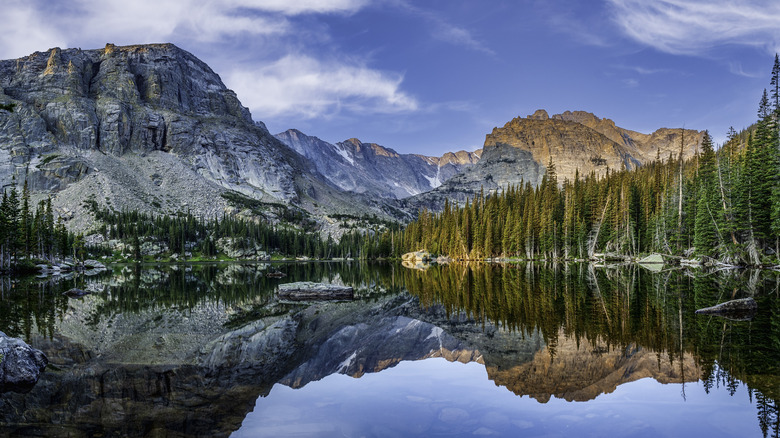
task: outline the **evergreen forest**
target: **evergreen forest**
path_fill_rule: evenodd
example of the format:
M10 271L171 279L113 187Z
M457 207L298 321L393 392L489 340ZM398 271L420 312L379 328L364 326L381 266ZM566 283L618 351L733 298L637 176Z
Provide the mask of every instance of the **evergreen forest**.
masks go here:
M547 172L539 186L511 186L491 195L481 194L462 206L446 205L442 213L424 212L399 235L405 251L425 250L459 259L502 257L530 259L583 259L602 253L632 256L655 252L676 256L709 258L726 263L750 266L776 265L780 251L780 156L778 126L780 115L780 62L776 55L772 72L769 91L764 90L759 102L757 123L739 133L730 128L727 143L715 150L710 134L706 131L700 148L692 158L683 160L682 145L678 156L660 157L636 170L609 171L602 179L591 175L576 175L574 180L557 180L554 162L548 163Z

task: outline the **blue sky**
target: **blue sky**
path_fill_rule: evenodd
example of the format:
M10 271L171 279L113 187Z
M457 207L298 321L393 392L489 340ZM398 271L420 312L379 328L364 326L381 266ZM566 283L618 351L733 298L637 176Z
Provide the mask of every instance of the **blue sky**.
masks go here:
M710 130L717 142L722 142L730 125L738 130L754 122L761 91L768 86L774 54L780 49L780 2L773 0L209 0L1 0L5 26L0 36L0 59L14 58L55 47L101 48L108 42L120 45L171 41L206 61L238 95L243 104L274 133L293 127L333 143L354 137L393 148L399 152L439 155L446 151L479 148L492 128L544 107L550 114L571 110L588 110L625 128L647 133L663 126Z

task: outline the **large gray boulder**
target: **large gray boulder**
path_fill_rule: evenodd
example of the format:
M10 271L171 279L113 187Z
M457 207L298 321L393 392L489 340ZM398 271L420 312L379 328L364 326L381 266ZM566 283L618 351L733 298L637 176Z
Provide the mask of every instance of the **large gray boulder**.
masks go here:
M37 349L31 347L20 339L9 337L0 331L0 393L8 391L21 392L28 392L37 382L40 375L48 364L48 360L44 353Z
M278 297L282 299L295 300L349 300L353 299L353 288L351 287L324 283L304 282L294 282L280 285L278 291Z

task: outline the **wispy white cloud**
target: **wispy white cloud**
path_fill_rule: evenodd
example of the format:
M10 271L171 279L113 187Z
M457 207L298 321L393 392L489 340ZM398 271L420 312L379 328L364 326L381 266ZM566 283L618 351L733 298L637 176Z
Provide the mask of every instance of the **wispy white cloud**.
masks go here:
M622 81L625 87L630 88L635 88L639 85L639 81L637 79L631 78L626 78L628 79L623 79Z
M748 72L744 70L743 65L739 62L729 62L729 71L733 74L749 78L761 78L765 76L765 72Z
M780 49L780 2L771 0L606 0L611 8L612 18L624 34L641 43L671 54L701 55L719 46L728 44L761 47L772 53Z
M534 6L542 12L550 29L563 34L570 35L578 42L584 45L599 47L607 47L613 44L613 40L602 32L602 16L596 16L584 21L582 8L592 9L592 4L578 0L571 0L550 2L546 0L537 0Z
M423 19L429 23L431 36L437 40L490 55L495 55L494 51L473 36L469 30L455 25L444 19L440 13L436 13L419 7L406 0L396 0L394 4L412 14Z
M65 44L66 40L64 33L48 23L35 7L34 3L27 0L10 0L2 6L3 26L0 32L0 59L15 58L38 51Z
M293 1L289 0L231 0L227 2L235 7L249 8L280 13L287 15L293 15L309 13L353 13L367 5L370 0L297 0Z
M368 0L212 0L76 0L60 4L37 0L5 0L3 6L3 29L0 33L0 58L17 57L55 46L71 46L93 43L101 44L106 42L131 43L161 42L182 39L204 42L218 42L223 38L243 34L259 36L294 34L296 30L288 18L304 14L352 14L368 5Z
M649 68L640 66L624 65L617 65L613 67L617 68L616 69L632 71L641 75L652 75L662 73L669 73L671 70L663 68Z
M390 113L416 111L419 105L416 99L401 90L402 75L378 71L361 65L348 63L324 62L305 55L289 55L257 70L238 69L228 74L226 80L257 118L274 117L290 117L313 118L334 116L342 109L364 113Z

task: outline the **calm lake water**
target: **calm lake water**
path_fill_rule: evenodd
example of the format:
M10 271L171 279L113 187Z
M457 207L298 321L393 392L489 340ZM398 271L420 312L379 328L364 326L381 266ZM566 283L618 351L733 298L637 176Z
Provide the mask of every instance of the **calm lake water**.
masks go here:
M776 437L780 435L780 274L769 271L702 272L673 269L656 272L638 266L598 267L591 265L449 265L416 272L393 264L350 263L152 265L121 267L99 276L58 279L0 280L0 331L23 339L45 352L51 362L35 387L27 394L0 393L0 436L154 436L325 437L489 436ZM353 285L358 299L349 302L301 303L279 301L273 292L280 283L305 280ZM693 314L697 308L744 296L754 296L760 308L750 321ZM61 294L74 286L94 292L75 300ZM267 278L266 272L285 271L286 278Z

